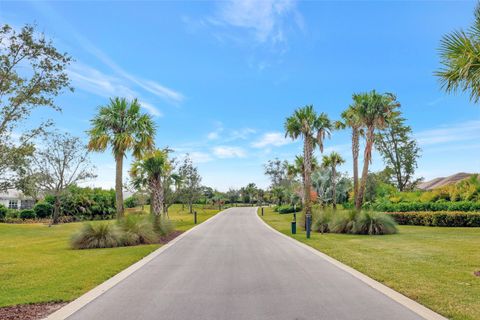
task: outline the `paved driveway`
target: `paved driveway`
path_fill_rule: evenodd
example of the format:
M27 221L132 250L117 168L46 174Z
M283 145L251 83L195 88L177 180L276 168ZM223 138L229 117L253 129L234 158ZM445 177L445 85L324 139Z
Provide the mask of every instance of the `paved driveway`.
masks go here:
M254 208L231 208L218 215L208 222L199 226L140 269L68 318L71 319L110 319L115 320L130 319L190 319L201 320L224 319L235 320L270 319L274 320L289 319L379 319L398 320L420 319L418 315L307 249L269 229L258 219Z

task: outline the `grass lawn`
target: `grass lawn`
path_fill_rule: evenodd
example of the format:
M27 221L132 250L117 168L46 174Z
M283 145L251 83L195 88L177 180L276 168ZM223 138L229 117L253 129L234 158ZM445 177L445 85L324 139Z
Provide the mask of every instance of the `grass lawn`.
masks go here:
M0 223L0 307L19 304L54 301L70 301L96 286L158 248L161 245L147 245L106 249L74 250L70 249L69 242L71 235L81 228L82 223L74 223L59 225L51 227L41 224L27 224L23 225L5 224ZM193 216L186 211L181 211L181 205L174 205L170 210L170 217L175 223L177 230L187 230L194 226ZM199 224L218 212L218 210L204 210L197 206Z
M281 215L266 207L263 219L270 225L279 231L315 248L324 253L354 268L376 280L394 289L445 316L454 319L480 319L480 278L473 275L474 270L480 270L480 228L451 228L412 226L399 226L399 233L394 235L375 236L313 233L310 239L306 239L305 232L297 229L297 235L291 235L290 226L292 215L288 214Z

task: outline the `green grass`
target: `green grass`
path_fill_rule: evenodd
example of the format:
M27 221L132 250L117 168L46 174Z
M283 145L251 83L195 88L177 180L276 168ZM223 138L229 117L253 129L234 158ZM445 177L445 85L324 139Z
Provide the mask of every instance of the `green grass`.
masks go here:
M71 235L81 228L82 223L76 223L64 224L50 227L42 224L33 224L17 225L0 223L0 307L19 304L54 301L71 301L157 249L161 245L148 245L103 249L79 250L72 250L69 245ZM170 217L174 222L177 230L184 231L194 226L193 216L186 211L181 212L181 205L174 205L170 210ZM201 223L218 212L218 210L204 210L197 206L198 222Z
M298 227L296 235L291 236L290 225L293 216L289 214L280 215L267 208L263 218L266 222L279 231L313 247L322 252L354 268L376 280L394 289L445 316L454 319L480 319L480 277L473 276L473 272L480 269L480 228L453 228L410 226L399 226L399 234L378 236L312 233L311 239L306 239L305 232Z

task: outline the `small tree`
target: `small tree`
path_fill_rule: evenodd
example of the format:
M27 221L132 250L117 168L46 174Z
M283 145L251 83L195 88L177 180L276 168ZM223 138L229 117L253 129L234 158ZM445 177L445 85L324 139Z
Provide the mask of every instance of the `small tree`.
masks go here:
M0 29L0 178L0 188L5 189L13 186L16 180L15 172L24 165L28 165L27 157L32 156L34 149L32 139L43 133L45 128L51 125L50 121L41 124L36 128L30 128L26 133L20 133L20 137L14 144L11 133L15 130L18 135L18 126L29 117L32 111L40 107L47 107L56 110L60 110L53 100L65 89L72 90L66 69L71 62L71 58L68 54L59 52L50 41L46 40L43 34L36 32L34 26L26 25L18 31L8 25L2 25Z
M337 183L337 166L342 164L346 162L345 161L338 153L334 152L331 153L331 154L327 156L323 156L322 162L322 166L326 168L330 168L332 173L331 177L332 191L332 203L333 209L336 209L336 203L337 199L336 195Z
M382 130L375 135L375 142L376 148L381 154L389 172L391 172L390 176L392 181L396 186L399 191L403 191L407 189L412 189L421 179L414 179L414 174L417 167L417 160L420 155L420 148L417 142L412 136L412 130L410 126L404 124L405 119L401 117L399 113L395 113L384 130Z
M52 218L52 224L57 224L59 220L62 195L69 187L96 177L94 173L88 157L88 150L78 137L73 137L66 133L54 133L44 140L44 148L37 151L34 160L36 170L41 177L39 183L43 190L47 193L53 194L55 197L54 210Z
M191 158L187 155L178 169L178 173L180 177L182 182L182 186L181 193L184 200L189 206L189 212L193 214L193 204L198 200L201 195L201 177L199 173L197 168L193 164Z

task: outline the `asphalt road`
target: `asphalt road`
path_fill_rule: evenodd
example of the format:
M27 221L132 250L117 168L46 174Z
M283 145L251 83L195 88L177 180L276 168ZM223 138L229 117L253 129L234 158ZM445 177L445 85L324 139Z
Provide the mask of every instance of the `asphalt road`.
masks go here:
M201 320L224 319L228 320L253 319L343 319L377 319L400 320L421 319L418 315L344 271L299 245L269 229L258 219L254 208L231 208L198 227L133 274L72 315L67 319L110 319L114 320L133 319L190 319Z

